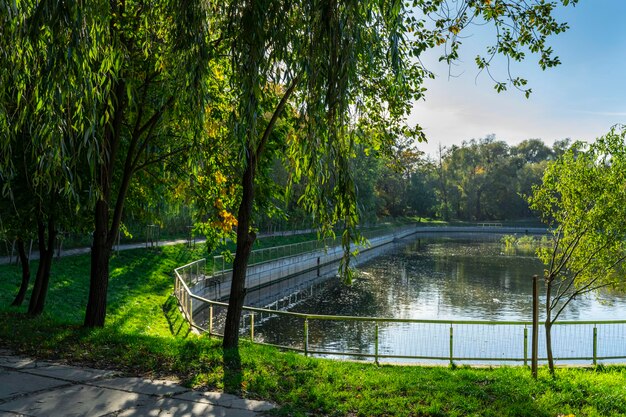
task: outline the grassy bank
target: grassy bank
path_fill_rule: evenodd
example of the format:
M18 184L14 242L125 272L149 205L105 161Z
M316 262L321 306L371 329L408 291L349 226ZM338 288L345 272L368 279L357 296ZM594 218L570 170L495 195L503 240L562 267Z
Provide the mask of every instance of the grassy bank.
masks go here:
M141 250L123 251L112 259L108 322L104 329L81 329L81 325L87 293L89 262L88 255L55 260L46 314L33 320L24 316L24 308L15 309L8 307L19 281L19 270L13 266L0 266L0 345L22 353L44 358L58 358L95 367L112 367L134 375L166 377L176 377L189 386L230 391L247 397L272 400L283 407L277 412L282 415L345 416L555 416L572 414L578 416L626 416L626 367L600 367L592 369L559 369L556 378L551 378L543 368L538 381L531 380L528 368L501 368L493 369L375 366L370 364L313 359L243 342L237 356L232 353L224 356L218 340L193 335L183 321L172 298L172 271L175 267L203 256L201 247L192 252L181 245L152 251ZM224 367L225 360L239 366Z

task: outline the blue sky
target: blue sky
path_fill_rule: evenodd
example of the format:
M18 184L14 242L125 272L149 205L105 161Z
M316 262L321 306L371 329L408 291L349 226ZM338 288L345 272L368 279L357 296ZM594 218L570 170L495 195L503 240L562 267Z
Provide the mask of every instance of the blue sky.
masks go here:
M426 82L426 100L415 104L410 122L421 124L426 134L429 143L417 145L419 149L434 156L439 143L445 146L459 144L464 140L495 134L497 139L513 144L529 138L540 138L550 145L556 140L567 138L589 141L607 132L614 124L626 122L626 0L581 0L577 6L557 9L557 18L570 24L570 30L551 38L549 42L562 62L560 66L543 71L538 67L536 56L528 55L525 62L513 65L513 74L527 79L534 93L527 100L522 93L514 89L498 94L493 88L493 82L486 73L479 74L473 59L493 38L492 32L483 28L474 28L465 33L459 64L451 69L455 77L448 77L448 66L437 62L434 55L423 58L426 64L438 77ZM496 75L504 69L503 64L493 68Z

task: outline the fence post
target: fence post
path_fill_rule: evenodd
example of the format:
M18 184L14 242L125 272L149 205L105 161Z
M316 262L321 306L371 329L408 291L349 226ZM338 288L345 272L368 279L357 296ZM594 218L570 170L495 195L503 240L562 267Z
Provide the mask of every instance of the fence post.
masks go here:
M532 322L533 320L532 329L532 344L531 373L533 378L537 380L538 372L538 305L539 300L538 293L538 276L534 274L532 278L533 294L533 313Z
M213 306L212 303L209 307L209 336L213 335L212 334L213 324Z
M453 365L453 325L451 322L450 327L450 338L449 347L450 365Z
M593 364L594 366L597 365L597 328L595 324L594 323L593 334Z
M305 356L308 356L308 317L304 322L304 350Z
M254 313L251 313L250 316L250 337L252 342L254 342Z
M189 316L190 324L193 328L194 323L193 316L193 298L189 296L189 305L190 303Z
M528 330L526 324L524 327L524 366L527 366L528 352Z
M379 362L379 357L378 359L379 351L379 325L377 321L375 324L375 362L378 366Z

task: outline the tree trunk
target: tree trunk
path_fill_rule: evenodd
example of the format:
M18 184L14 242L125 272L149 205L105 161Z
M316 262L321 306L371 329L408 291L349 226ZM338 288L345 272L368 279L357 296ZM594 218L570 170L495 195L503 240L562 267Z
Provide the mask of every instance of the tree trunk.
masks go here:
M84 327L100 327L104 326L106 315L108 285L109 279L109 259L111 254L113 243L118 232L124 200L132 172L132 166L127 162L133 159L132 149L127 150L122 182L115 201L115 207L113 221L109 229L112 187L121 137L122 122L126 105L125 98L125 84L122 77L113 81L113 87L111 95L116 102L112 123L105 127L103 146L105 159L100 168L99 184L102 195L96 203L94 215L95 228L91 252L90 285L84 323Z
M440 189L443 201L443 218L445 221L449 221L450 217L447 192L446 181L445 174L443 166L443 149L440 143L439 145L438 152L439 162L437 170L439 178Z
M95 212L95 229L93 237L93 242L91 250L91 262L89 294L85 317L84 326L89 327L103 327L105 322L109 273L109 259L111 250L108 244L107 233L109 217L108 206L106 202L101 199L96 203Z
M546 349L548 361L549 369L551 375L554 376L554 361L552 349L551 339L551 335L552 323L548 321L547 320L545 324L546 342Z
M475 219L478 221L482 220L482 211L481 202L482 190L478 189L476 193L475 212Z
M30 275L29 258L26 254L24 242L21 238L17 238L17 245L19 257L21 263L22 271L22 278L20 287L18 293L10 306L21 306L25 297L28 287L30 279Z
M254 185L255 163L252 151L248 149L247 167L243 177L242 186L242 200L238 212L238 218L236 252L233 264L233 269L229 302L224 332L223 346L224 350L238 347L239 333L239 325L246 291L245 284L248 263L253 244L256 238L255 233L250 231L254 193Z
M54 243L56 236L56 231L54 225L54 220L51 216L48 220L48 234L46 243L45 230L45 226L42 220L38 222L38 233L40 257L39 264L32 293L29 303L28 314L34 316L40 315L43 311L47 294L49 283L51 265L54 252Z

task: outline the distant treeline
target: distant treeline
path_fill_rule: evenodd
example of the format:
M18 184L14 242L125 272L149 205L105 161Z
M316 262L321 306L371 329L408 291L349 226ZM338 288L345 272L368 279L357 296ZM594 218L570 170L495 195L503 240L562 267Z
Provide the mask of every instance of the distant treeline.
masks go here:
M561 155L570 145L569 139L558 141L551 147L539 139L528 139L513 147L491 135L481 139L465 141L459 146L441 147L434 157L429 157L412 147L399 147L387 158L376 158L364 151L354 161L359 200L363 221L373 221L375 217L421 216L446 220L482 221L491 220L512 220L534 217L523 196L531 193L533 185L540 183L547 163Z

